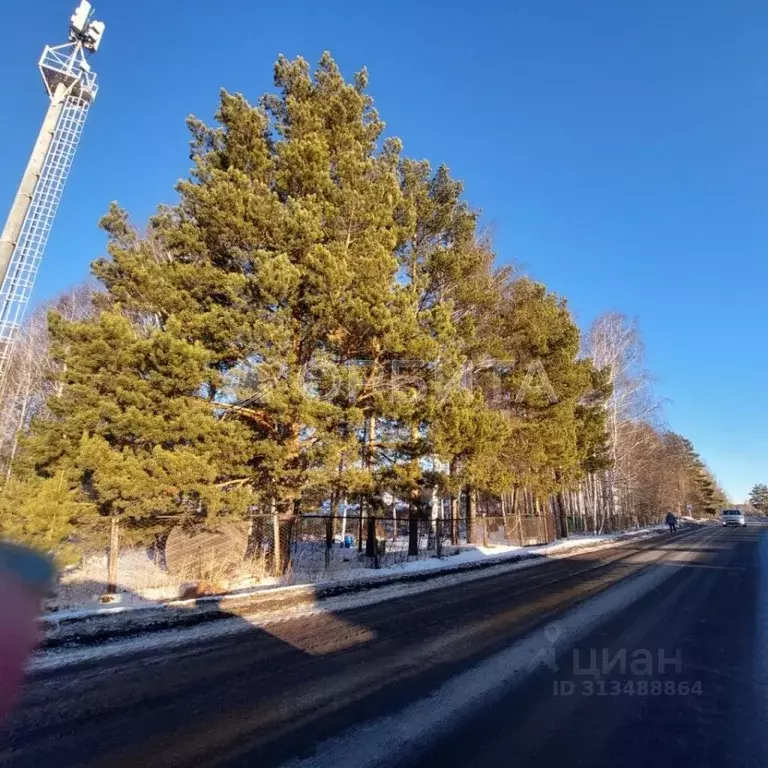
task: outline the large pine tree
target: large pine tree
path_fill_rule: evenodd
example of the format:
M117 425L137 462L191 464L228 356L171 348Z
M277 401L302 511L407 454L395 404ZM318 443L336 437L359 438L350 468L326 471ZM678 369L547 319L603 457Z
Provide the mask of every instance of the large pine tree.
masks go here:
M589 361L579 358L579 334L564 302L540 285L493 268L493 252L478 234L478 214L462 199L462 187L446 170L402 157L399 141L383 138L384 126L366 92L366 72L347 84L327 53L312 75L306 61L279 59L274 70L277 91L251 106L242 95L222 94L215 127L191 117L193 173L178 185L179 203L161 208L142 237L116 204L103 219L110 255L95 262L94 272L105 288L97 317L74 323L54 314L50 326L62 379L50 404L51 417L37 423L19 458L16 475L31 499L59 497L67 519L77 514L116 515L150 533L167 514L190 522L275 509L288 530L300 506L356 494L363 509L385 485L415 499L436 485L454 496L465 486L472 513L477 490L497 494L524 483L543 497L560 491L603 462L601 399L606 385Z
M750 492L749 501L751 505L760 511L764 511L768 510L768 485L760 483L755 485Z

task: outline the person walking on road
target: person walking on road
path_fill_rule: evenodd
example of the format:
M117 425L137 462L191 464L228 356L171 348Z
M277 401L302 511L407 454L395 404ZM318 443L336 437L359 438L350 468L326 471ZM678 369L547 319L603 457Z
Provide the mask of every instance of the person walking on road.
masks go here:
M676 532L677 520L675 516L671 510L666 516L665 521L669 528L672 533Z

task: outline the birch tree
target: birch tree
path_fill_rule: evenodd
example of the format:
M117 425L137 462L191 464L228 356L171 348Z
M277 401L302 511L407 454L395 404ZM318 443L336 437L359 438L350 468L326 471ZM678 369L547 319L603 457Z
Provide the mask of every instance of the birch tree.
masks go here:
M33 419L46 417L47 412L47 399L57 391L58 363L52 358L48 330L48 316L52 311L71 321L81 320L93 316L96 310L93 301L93 285L86 284L73 287L56 298L39 306L28 316L20 329L0 394L0 453L5 481L10 477L18 448L20 437L27 432Z
M616 515L631 513L630 493L637 476L634 466L633 457L647 433L634 428L638 425L652 422L659 415L661 404L654 396L652 390L653 377L645 367L644 346L637 322L617 313L605 313L594 322L587 333L584 350L597 369L606 371L611 392L606 402L606 424L611 467L603 477L608 486L609 513Z

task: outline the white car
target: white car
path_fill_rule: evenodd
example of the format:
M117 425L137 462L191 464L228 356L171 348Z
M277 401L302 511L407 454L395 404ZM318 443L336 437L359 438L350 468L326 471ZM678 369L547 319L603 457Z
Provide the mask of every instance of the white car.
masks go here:
M722 525L725 526L733 525L742 527L746 527L746 520L744 514L740 510L732 509L727 509L722 511L721 516Z

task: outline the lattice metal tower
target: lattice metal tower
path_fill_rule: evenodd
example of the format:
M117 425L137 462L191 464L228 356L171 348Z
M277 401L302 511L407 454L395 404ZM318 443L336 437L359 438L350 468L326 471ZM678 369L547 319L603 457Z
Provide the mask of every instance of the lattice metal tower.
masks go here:
M51 102L0 238L0 383L5 376L12 353L13 343L27 305L90 106L97 93L96 75L87 61L86 54L95 52L99 47L105 26L102 22L93 20L90 2L82 1L71 18L68 43L45 48L38 65Z

